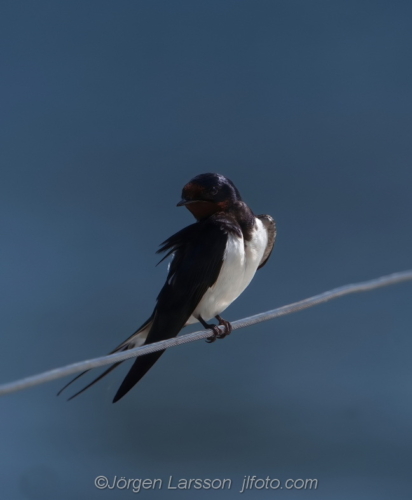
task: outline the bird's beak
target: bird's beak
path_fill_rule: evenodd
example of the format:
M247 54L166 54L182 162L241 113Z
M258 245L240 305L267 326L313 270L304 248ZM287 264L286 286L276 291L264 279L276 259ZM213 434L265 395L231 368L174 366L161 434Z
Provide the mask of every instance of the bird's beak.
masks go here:
M195 202L198 200L191 200L181 199L177 204L176 206L184 206Z

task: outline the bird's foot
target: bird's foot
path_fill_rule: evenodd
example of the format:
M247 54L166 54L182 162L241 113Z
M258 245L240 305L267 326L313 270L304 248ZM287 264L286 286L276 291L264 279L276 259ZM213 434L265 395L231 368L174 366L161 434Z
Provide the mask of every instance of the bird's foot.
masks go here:
M206 328L208 328L212 330L213 332L212 336L207 338L206 341L207 343L211 343L216 341L217 338L222 338L223 333L221 331L218 326L219 325L208 324Z
M215 318L219 321L219 325L207 324L200 316L199 320L205 328L211 329L213 331L213 335L207 338L205 342L210 343L215 342L216 338L221 339L225 337L230 334L232 330L232 326L230 322L221 318L218 314ZM224 326L224 331L222 331L218 326Z
M229 335L232 331L232 326L230 322L222 318L220 317L222 316L217 315L216 318L219 322L219 326L224 326L224 332L221 332L218 338L224 338Z

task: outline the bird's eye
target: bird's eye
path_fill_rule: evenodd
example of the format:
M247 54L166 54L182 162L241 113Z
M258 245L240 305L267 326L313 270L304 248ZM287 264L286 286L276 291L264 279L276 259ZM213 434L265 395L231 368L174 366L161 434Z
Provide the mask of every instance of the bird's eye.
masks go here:
M218 189L216 186L212 188L210 192L211 195L213 196L217 194L218 190Z

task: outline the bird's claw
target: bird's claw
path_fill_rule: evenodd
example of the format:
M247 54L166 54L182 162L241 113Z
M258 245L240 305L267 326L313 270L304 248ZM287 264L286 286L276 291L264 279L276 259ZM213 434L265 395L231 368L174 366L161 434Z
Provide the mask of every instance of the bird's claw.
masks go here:
M207 343L211 343L216 341L216 339L222 339L224 338L232 332L232 326L230 322L221 318L220 316L216 316L219 322L219 325L208 325L209 328L213 331L213 335L212 336L207 338L206 341ZM218 326L222 326L224 327L224 331L220 331L222 330Z
M209 328L213 331L213 335L212 336L207 338L206 341L207 343L211 343L216 341L217 338L223 338L220 336L224 333L223 332L222 333L217 325L210 325Z
M215 317L217 318L219 322L219 326L224 326L225 330L226 331L222 332L218 338L223 338L230 334L232 331L232 326L230 322L226 320L225 320L218 315L218 316Z

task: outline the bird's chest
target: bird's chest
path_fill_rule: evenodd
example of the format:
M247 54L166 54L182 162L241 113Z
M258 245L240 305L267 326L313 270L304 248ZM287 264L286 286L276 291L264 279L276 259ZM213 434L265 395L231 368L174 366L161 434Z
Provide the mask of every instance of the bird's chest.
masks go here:
M260 227L257 222L257 226L250 241L245 242L243 238L236 235L229 235L222 265L218 278L214 285L208 289L192 315L195 317L200 314L204 320L208 320L219 314L225 309L241 294L251 281L261 261L267 242L267 237L263 227Z

